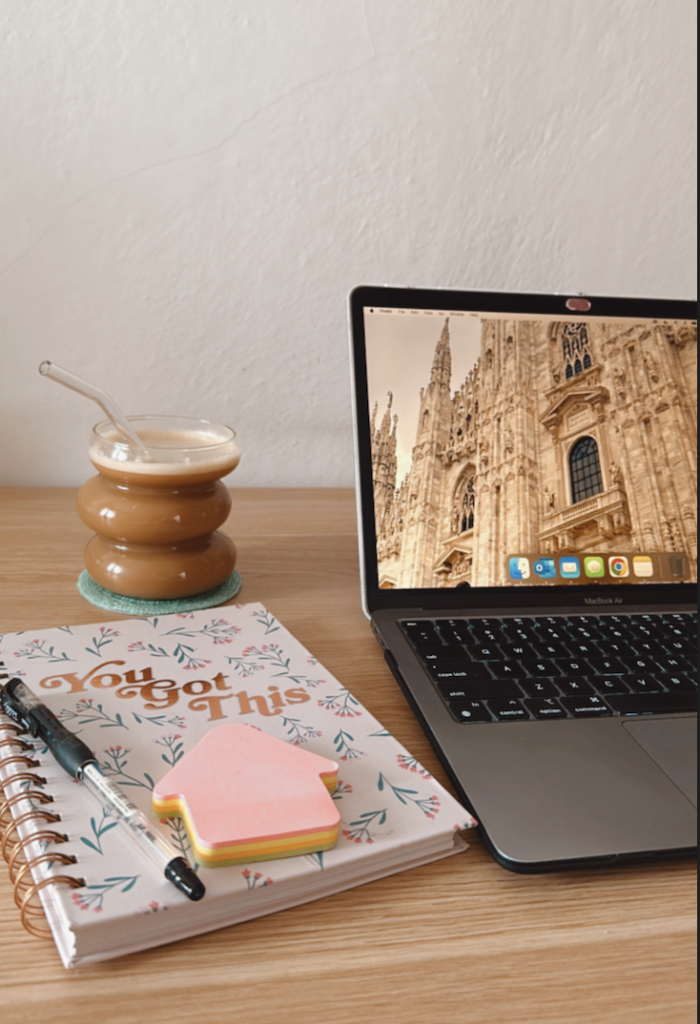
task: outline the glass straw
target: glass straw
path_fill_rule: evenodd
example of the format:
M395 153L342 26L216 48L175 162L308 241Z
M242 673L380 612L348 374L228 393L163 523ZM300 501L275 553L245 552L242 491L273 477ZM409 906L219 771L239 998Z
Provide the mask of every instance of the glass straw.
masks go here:
M126 418L110 396L99 388L53 363L49 361L43 361L39 367L39 373L95 401L122 435L128 440L130 444L140 451L145 451L143 444L128 422Z

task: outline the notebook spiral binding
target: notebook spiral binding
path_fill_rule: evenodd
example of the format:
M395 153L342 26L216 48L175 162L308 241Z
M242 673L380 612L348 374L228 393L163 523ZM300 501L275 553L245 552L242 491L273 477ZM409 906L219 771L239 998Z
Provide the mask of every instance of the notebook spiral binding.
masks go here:
M57 851L52 847L68 841L68 836L47 826L61 821L60 814L48 809L54 798L43 790L48 781L33 770L42 766L35 757L33 745L22 738L22 730L4 714L0 713L0 852L7 863L15 900L22 924L29 933L39 938L52 938L52 933L47 923L39 893L51 886L66 885L75 889L85 885L85 879L66 874L48 874L38 878L31 872L40 866L73 865L77 863L77 857ZM42 852L33 855L28 848L34 843L42 845ZM0 662L0 685L8 676L4 665ZM8 795L15 784L22 788Z

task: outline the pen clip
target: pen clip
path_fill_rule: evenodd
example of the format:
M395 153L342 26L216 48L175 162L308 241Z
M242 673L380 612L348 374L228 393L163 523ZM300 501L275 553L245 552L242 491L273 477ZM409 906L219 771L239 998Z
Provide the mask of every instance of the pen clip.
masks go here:
M14 696L12 683L21 684L21 679L12 679L0 688L0 704L4 713L24 731L29 731L34 738L39 735L40 729L30 709L26 708L20 700Z

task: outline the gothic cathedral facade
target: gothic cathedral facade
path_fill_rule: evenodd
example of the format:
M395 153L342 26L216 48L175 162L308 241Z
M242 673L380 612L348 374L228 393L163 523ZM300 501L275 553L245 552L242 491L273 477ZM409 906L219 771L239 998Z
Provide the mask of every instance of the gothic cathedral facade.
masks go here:
M667 322L639 325L582 322L482 319L480 356L466 378L452 391L449 317L437 342L430 377L422 389L410 471L397 482L397 417L391 414L392 397L379 423L376 405L372 417L372 452L379 583L384 588L491 586L507 584L507 555L588 552L683 552L686 556L686 578L697 579L697 325Z

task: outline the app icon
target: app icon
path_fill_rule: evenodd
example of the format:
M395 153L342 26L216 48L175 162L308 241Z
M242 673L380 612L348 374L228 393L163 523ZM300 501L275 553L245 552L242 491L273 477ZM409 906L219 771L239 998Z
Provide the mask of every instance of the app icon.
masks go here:
M563 578L579 578L581 572L579 558L572 556L560 557L560 573Z
M512 557L509 562L510 568L510 575L513 580L522 580L530 578L530 566L529 559L524 557Z
M612 576L615 577L620 578L629 576L629 559L623 556L613 556L609 558L609 570Z
M644 578L648 578L654 576L653 562L652 557L648 555L638 555L633 557L633 569L635 577Z
M552 558L539 558L534 563L534 571L537 576L542 579L556 579L556 573L555 560Z
M587 577L592 578L603 578L605 575L605 564L603 558L596 556L589 556L584 558L584 570Z
M686 572L685 567L685 558L683 554L668 555L669 567L672 575L679 578L684 576Z

